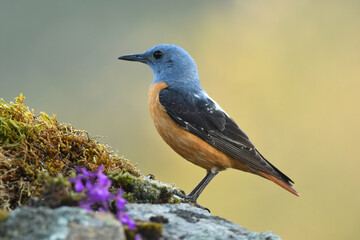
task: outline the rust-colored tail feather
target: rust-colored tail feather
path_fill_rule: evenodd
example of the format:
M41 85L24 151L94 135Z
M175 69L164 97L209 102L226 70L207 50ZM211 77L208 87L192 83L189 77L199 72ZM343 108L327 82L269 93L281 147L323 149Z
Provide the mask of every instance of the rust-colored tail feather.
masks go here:
M259 174L268 179L285 189L291 193L297 196L300 196L300 194L294 189L289 185L273 176L266 173L258 170Z

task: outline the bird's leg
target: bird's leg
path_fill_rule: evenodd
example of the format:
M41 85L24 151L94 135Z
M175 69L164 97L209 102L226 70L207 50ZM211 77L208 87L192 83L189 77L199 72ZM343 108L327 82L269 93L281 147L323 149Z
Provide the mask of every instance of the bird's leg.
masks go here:
M192 191L186 198L193 202L196 202L197 199L201 193L213 178L217 175L219 171L217 168L214 168L209 171L208 171L206 175L201 181Z
M210 212L210 210L201 206L196 202L201 193L213 178L218 174L219 170L218 168L213 168L209 171L208 171L206 175L197 186L193 189L189 195L185 196L185 199L193 204L198 207L206 210Z

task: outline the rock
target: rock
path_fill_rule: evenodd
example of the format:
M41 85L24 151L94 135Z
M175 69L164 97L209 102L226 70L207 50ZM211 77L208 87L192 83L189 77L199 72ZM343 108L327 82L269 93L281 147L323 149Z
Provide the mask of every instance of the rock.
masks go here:
M123 225L110 214L90 212L80 208L70 207L62 207L55 209L41 207L37 208L24 207L20 207L10 213L9 217L4 222L0 223L0 239L3 240L83 240L104 240L125 239Z
M0 223L0 240L92 240L108 240L126 239L124 233L124 229L121 223L115 219L113 214L109 213L102 213L90 212L80 208L72 207L61 207L56 209L52 209L43 207L34 208L30 207L20 207L10 213L9 217L4 221ZM142 233L142 240L153 239L176 240L180 239L191 240L200 240L204 239L209 240L231 239L246 240L278 240L281 238L270 232L259 233L255 232L251 232L244 228L222 218L213 215L204 210L195 207L189 204L134 204L128 203L124 209L128 212L131 218L138 221L138 232ZM134 234L128 236L134 236Z
M256 232L251 232L244 228L222 218L213 215L204 210L195 207L189 204L181 204L127 204L126 209L132 219L150 222L163 223L162 234L162 238L168 240L176 239L197 240L205 239L209 240L216 239L228 239L251 240L280 240L280 238L271 232L258 233Z

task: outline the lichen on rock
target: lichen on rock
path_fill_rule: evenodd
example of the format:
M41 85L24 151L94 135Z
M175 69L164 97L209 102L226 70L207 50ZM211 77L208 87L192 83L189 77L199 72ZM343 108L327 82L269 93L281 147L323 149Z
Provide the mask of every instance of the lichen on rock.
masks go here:
M83 209L71 207L63 207L55 209L51 209L43 207L36 208L24 207L19 207L11 213L7 220L0 225L0 238L8 240L26 240L71 239L103 240L126 239L124 232L123 227L119 221L109 214L90 212Z
M213 215L202 209L193 206L189 204L182 203L180 204L130 204L126 206L130 216L134 219L143 221L156 223L160 222L162 225L162 235L163 239L173 240L178 239L192 239L196 240L201 239L205 239L209 240L216 239L227 239L250 240L279 240L281 238L271 232L258 233L260 232L252 232L223 218Z

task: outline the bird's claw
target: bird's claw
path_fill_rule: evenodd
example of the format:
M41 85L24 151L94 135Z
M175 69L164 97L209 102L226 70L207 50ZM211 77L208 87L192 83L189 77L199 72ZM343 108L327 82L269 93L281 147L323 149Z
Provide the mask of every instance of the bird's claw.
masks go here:
M200 205L195 201L197 200L192 197L194 196L190 196L186 195L186 193L182 190L176 191L176 195L182 198L185 203L190 203L195 206L203 210L205 210L209 212L210 214L210 210L207 208Z
M176 195L180 197L185 199L187 197L186 193L182 190L177 190L175 191L175 195Z
M195 201L196 202L188 202L190 203L197 207L210 213L212 212L207 208L200 205Z

